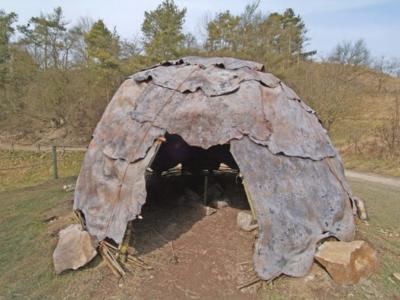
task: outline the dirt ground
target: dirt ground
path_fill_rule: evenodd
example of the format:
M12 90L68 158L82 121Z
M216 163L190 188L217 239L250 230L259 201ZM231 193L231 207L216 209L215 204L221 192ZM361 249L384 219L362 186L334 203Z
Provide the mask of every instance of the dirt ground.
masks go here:
M226 200L231 206L218 209L211 215L207 215L203 204L201 178L190 181L190 177L176 177L155 179L151 184L148 204L144 207L142 220L138 220L134 225L133 240L133 246L144 260L153 264L155 269L146 276L140 279L139 299L195 299L240 298L243 294L236 287L254 278L251 261L256 232L243 232L236 226L236 218L238 211L248 208L241 185L234 183L234 175L219 179L219 184L215 184L210 177L208 201L219 200ZM221 193L221 186L227 192Z

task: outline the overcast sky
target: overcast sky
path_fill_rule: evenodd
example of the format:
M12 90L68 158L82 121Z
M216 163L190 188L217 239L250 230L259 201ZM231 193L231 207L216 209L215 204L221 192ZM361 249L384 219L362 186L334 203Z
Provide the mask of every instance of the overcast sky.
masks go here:
M310 40L308 50L317 50L319 56L328 54L337 43L344 40L355 40L363 37L374 56L400 57L400 0L266 0L262 0L260 7L265 13L276 12L282 12L285 8L292 7L296 13L302 16L305 22ZM70 0L66 1L56 0L0 0L0 8L7 12L14 11L19 15L19 23L26 23L30 17L45 13L50 13L54 7L61 6L67 19L72 24L81 16L87 16L95 20L101 18L110 29L116 26L118 32L122 38L131 38L140 33L140 28L144 15L144 11L155 9L161 0ZM229 9L232 13L241 13L249 1L243 0L238 1L230 0L175 0L179 7L187 7L185 31L193 32L196 36L200 36L199 25L207 14L212 16L217 12Z

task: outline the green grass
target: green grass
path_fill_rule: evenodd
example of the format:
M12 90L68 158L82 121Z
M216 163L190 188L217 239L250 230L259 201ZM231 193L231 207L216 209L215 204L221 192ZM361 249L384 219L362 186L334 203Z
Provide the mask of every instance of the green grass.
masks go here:
M372 244L377 249L380 260L380 269L378 274L372 278L381 286L383 294L387 295L387 299L394 298L395 295L400 298L400 282L393 279L392 274L400 271L400 189L383 185L367 183L362 181L354 180L350 181L352 187L353 193L362 197L366 203L370 219L367 224L363 223L358 224L358 231L361 238L366 240Z
M0 192L10 190L17 188L32 186L48 180L52 178L52 160L50 152L18 151L14 151L0 150ZM60 151L58 154L58 173L61 178L76 176L79 172L83 158L85 152L73 151L66 151L63 155Z
M0 241L0 299L83 299L113 297L118 299L124 296L107 268L97 259L86 267L74 272L68 272L60 276L54 274L52 262L52 254L57 241L57 232L73 222L71 213L72 205L71 200L72 194L63 192L61 186L68 182L73 182L75 178L49 181L33 187L16 189L5 192L0 192ZM372 277L372 282L383 299L391 299L400 296L400 284L391 279L392 273L400 271L400 239L389 234L399 233L400 199L400 189L391 188L381 185L352 180L350 183L355 194L365 199L370 215L369 225L359 222L358 227L358 236L368 241L377 249L380 261L379 272ZM335 287L343 296L351 292L354 296L350 299L365 299L365 291L362 284L352 287ZM268 292L269 296L286 294L285 290L273 289ZM54 223L46 223L42 221L52 215L60 216ZM289 294L294 295L298 291L293 291ZM300 289L302 281L298 281ZM281 278L282 282L289 279ZM337 299L335 295L331 297Z
M69 179L65 180L51 181L34 187L0 193L0 201L2 209L0 213L0 238L1 242L0 247L0 299L11 299L16 298L21 299L47 299L76 298L84 299L89 298L90 286L86 291L76 289L83 289L82 282L90 282L91 287L95 287L98 278L102 277L100 270L92 265L77 272L69 272L62 276L56 276L53 271L52 254L56 244L58 229L67 224L48 224L44 222L48 212L55 213L61 215L67 213L65 223L73 223L70 213L71 205L65 206L66 201L70 203L71 193L62 192L62 184L73 181ZM58 209L61 205L62 210Z

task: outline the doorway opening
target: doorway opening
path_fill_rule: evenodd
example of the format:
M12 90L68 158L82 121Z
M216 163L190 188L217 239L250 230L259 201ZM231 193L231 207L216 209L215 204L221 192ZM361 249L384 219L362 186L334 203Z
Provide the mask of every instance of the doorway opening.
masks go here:
M154 280L144 283L151 290L158 291L160 286L169 287L166 278L178 281L180 285L184 286L191 290L205 290L200 293L219 295L221 284L229 291L236 291L238 284L245 282L254 275L252 260L254 243L257 236L257 230L246 232L239 228L237 218L240 213L252 214L240 176L239 169L230 152L230 144L211 147L207 150L189 145L178 135L166 134L166 140L161 146L146 174L147 200L142 208L141 217L133 221L130 242L135 254L156 266L152 274Z
M156 250L188 233L195 224L204 218L214 214L221 216L221 224L217 225L224 227L224 222L236 223L236 216L239 211L251 211L242 182L238 166L230 152L230 144L214 146L206 149L189 145L178 135L166 133L165 140L146 172L146 185L147 195L146 204L142 207L141 218L133 221L133 234L131 242L138 255L142 255ZM232 219L225 221L224 217ZM229 209L229 213L225 214Z

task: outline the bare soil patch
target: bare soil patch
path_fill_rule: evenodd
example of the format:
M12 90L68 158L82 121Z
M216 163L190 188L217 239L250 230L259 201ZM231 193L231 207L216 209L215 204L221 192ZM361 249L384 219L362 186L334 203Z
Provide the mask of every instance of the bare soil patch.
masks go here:
M236 215L241 210L249 208L241 183L235 183L235 175L229 176L221 176L216 180L210 177L209 194L208 201L224 199L230 203L228 207L217 209L216 213L207 216L202 197L202 177L185 177L157 178L151 181L149 187L148 203L144 206L142 214L143 219L135 221L132 239L132 244L138 255L154 267L154 270L140 278L138 293L139 298L156 299L198 299L237 298L245 296L236 287L255 277L252 267L253 244L257 233L241 231L236 224ZM215 186L223 187L224 193L215 198L213 191ZM255 288L243 292L255 295Z

